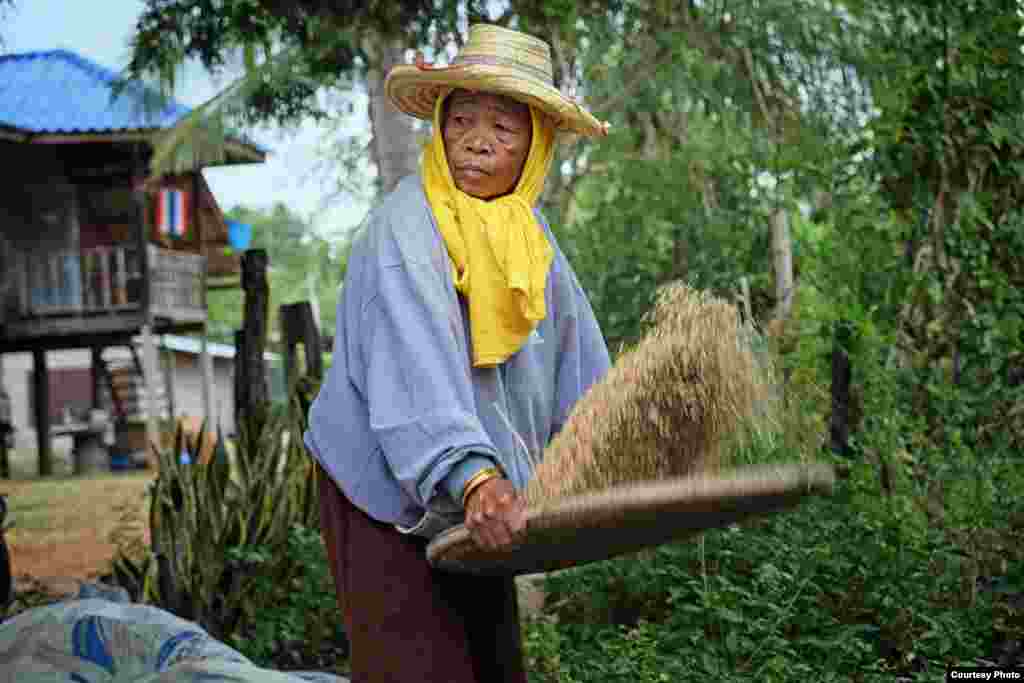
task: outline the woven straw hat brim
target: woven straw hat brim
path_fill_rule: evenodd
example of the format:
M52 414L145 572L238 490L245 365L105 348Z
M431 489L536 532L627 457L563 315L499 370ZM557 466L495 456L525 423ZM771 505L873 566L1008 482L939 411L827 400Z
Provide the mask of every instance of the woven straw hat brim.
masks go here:
M577 496L528 510L526 535L516 548L495 552L478 547L464 526L459 525L437 536L427 547L427 560L437 569L487 575L518 575L558 570L606 559L685 538L709 529L721 527L752 517L792 508L811 495L832 493L835 480L834 468L823 464L799 465L745 467L727 475L694 477L617 487L600 493Z
M504 95L538 108L552 118L557 129L589 137L604 136L607 131L605 125L579 104L563 96L557 89L539 81L524 77L521 71L498 65L472 64L461 64L453 66L423 69L410 65L396 65L386 78L385 91L395 106L405 113L421 119L432 120L436 99L445 91L458 88Z

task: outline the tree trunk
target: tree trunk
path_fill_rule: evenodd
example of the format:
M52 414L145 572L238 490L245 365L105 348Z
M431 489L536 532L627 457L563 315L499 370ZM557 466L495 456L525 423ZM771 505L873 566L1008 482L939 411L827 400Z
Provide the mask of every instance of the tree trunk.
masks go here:
M792 247L792 242L789 225L789 215L785 208L780 207L776 209L771 218L773 260L775 277L775 292L776 306L772 316L774 325L779 329L789 317L792 309L794 298L794 277Z
M376 37L366 41L365 49L371 60L366 76L369 96L369 113L372 136L370 147L371 159L378 169L377 190L384 195L393 189L401 178L417 171L420 150L419 136L415 127L415 119L399 111L386 97L384 85L386 77L394 65L404 63L405 43L399 38Z

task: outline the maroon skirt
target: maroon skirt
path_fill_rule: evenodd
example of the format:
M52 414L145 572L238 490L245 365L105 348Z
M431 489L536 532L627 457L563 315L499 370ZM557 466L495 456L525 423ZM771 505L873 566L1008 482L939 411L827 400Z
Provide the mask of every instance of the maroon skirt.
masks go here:
M522 654L516 587L512 577L485 577L439 571L432 568L425 557L426 539L399 533L393 526L373 520L350 502L322 468L318 471L321 527L350 646L351 683L527 683Z

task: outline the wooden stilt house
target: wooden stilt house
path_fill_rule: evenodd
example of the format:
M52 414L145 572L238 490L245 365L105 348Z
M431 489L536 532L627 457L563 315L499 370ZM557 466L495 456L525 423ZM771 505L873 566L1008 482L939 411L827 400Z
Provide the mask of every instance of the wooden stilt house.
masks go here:
M50 423L46 351L84 347L93 350L93 379L97 404L106 380L117 413L118 396L102 358L105 347L126 346L135 354L135 368L143 385L152 387L159 374L153 335L200 333L205 339L207 283L239 272L239 256L226 253L229 229L197 163L173 177L152 178L149 169L155 135L174 126L190 111L176 102L164 103L154 111L152 95L140 84L120 84L118 75L73 53L60 50L0 56L0 155L6 170L0 183L0 354L30 351L34 358L34 399L41 475L50 471ZM219 164L259 163L265 159L265 151L240 139L229 141ZM155 439L155 392L149 390L148 435ZM143 351L139 359L132 341L141 338Z

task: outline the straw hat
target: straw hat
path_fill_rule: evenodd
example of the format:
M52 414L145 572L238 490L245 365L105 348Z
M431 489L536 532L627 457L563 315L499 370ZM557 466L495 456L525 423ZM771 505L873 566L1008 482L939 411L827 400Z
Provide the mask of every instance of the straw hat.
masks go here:
M564 96L553 85L552 66L549 45L538 38L516 31L488 24L477 24L470 27L468 40L449 67L435 67L426 63L419 54L415 65L398 65L393 68L386 79L385 88L387 95L400 110L415 117L428 120L432 118L436 99L444 93L456 88L505 95L537 108L552 117L558 130L593 137L606 135L608 124L599 120L575 101Z

